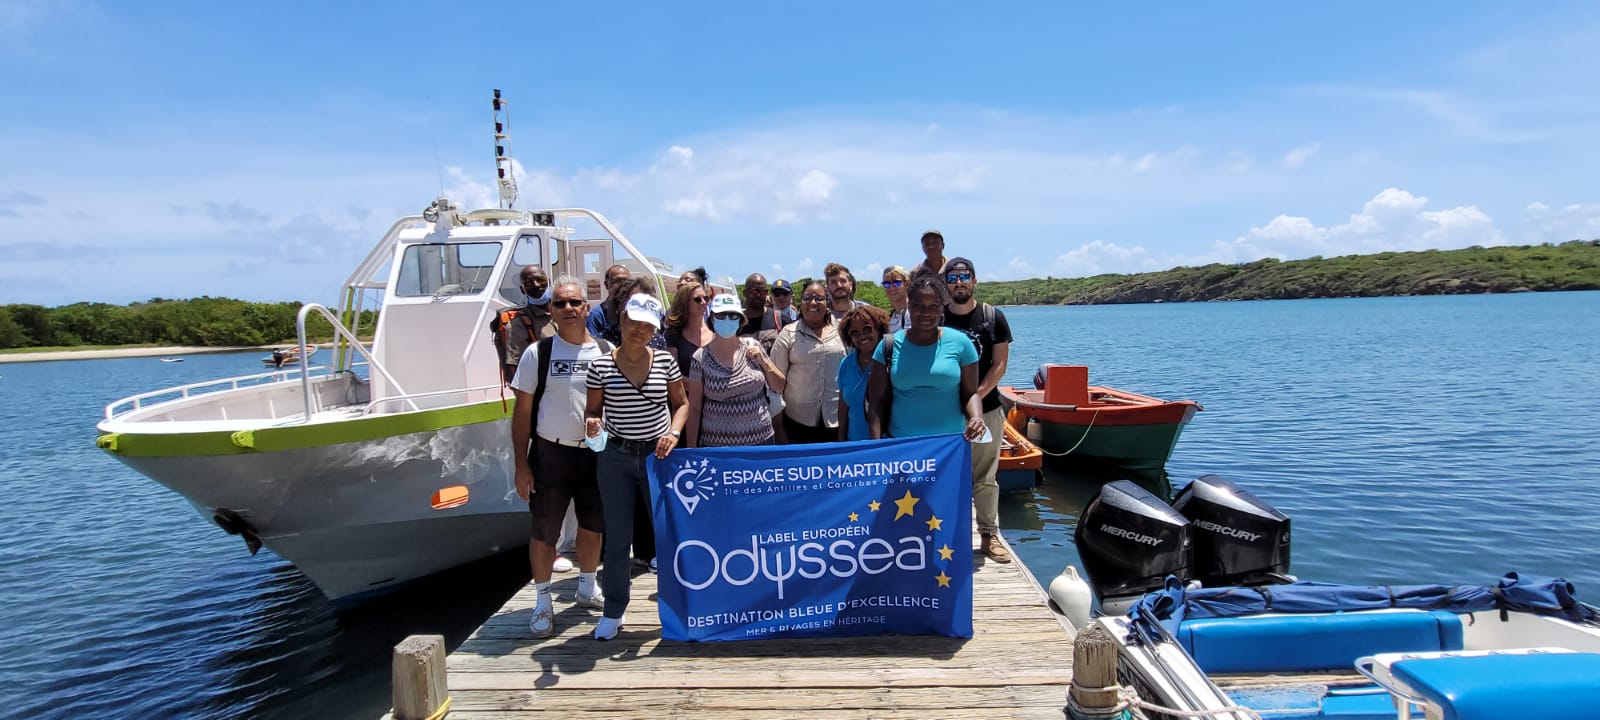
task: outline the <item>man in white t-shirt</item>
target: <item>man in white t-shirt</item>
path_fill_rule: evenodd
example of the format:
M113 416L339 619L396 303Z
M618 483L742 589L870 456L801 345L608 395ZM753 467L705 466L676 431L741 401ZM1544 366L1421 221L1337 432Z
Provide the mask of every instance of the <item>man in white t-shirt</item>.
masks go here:
M585 321L588 309L580 280L564 276L553 283L549 305L557 335L532 345L524 352L512 382L516 403L512 421L513 458L517 493L528 502L533 523L529 555L538 598L529 629L538 638L554 634L554 614L550 586L560 528L570 502L575 509L578 524L577 545L579 576L575 603L580 607L603 610L605 600L595 579L601 553L604 519L596 476L596 454L585 445L584 411L587 398L586 379L588 365L610 348L587 332ZM549 348L549 359L540 358L544 349ZM541 374L544 387L540 395Z

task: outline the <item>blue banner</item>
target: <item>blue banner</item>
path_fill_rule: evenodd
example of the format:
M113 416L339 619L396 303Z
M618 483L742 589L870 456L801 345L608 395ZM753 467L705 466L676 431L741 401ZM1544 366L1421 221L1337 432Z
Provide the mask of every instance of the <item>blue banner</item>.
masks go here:
M970 445L960 435L807 445L677 450L649 465L659 576L658 604L664 638L686 642L902 633L972 637L972 543Z

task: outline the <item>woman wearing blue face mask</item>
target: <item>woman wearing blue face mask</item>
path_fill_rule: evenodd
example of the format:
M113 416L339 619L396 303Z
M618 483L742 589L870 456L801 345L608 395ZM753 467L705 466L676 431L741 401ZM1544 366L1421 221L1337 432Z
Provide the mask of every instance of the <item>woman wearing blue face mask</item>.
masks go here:
M754 338L739 338L737 334L743 322L743 309L735 295L715 295L710 304L710 322L715 338L694 353L686 377L688 408L686 439L690 447L750 446L772 444L774 434L768 410L767 388L777 390L783 386L783 376Z

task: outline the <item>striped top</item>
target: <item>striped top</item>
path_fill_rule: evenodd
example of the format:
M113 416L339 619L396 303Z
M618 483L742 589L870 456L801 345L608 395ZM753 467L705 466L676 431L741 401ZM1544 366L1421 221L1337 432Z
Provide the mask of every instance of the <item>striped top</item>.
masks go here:
M652 349L652 363L642 387L636 386L622 373L615 360L615 351L590 362L586 382L587 390L603 390L604 425L608 435L619 439L634 440L654 440L669 433L671 428L671 417L668 400L669 383L682 381L682 376L673 354L667 351Z
M700 447L745 446L765 444L774 436L768 404L766 374L747 357L747 349L758 342L751 338L743 338L731 368L724 365L707 346L695 351L687 377L687 381L702 383L703 391L698 441Z

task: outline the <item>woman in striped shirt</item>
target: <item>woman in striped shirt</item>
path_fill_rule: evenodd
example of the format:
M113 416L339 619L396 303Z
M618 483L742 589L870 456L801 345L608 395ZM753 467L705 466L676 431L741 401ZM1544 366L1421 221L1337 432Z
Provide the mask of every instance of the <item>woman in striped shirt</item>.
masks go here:
M631 296L621 314L620 347L590 363L587 376L586 433L591 439L606 435L604 448L597 459L597 474L607 527L600 580L606 599L603 615L595 631L595 638L605 641L615 637L622 624L629 599L631 580L630 546L633 542L633 522L636 503L649 504L646 465L648 456L665 457L679 442L687 416L686 396L680 370L672 353L650 347L651 338L661 329L663 306L655 297L641 293Z

